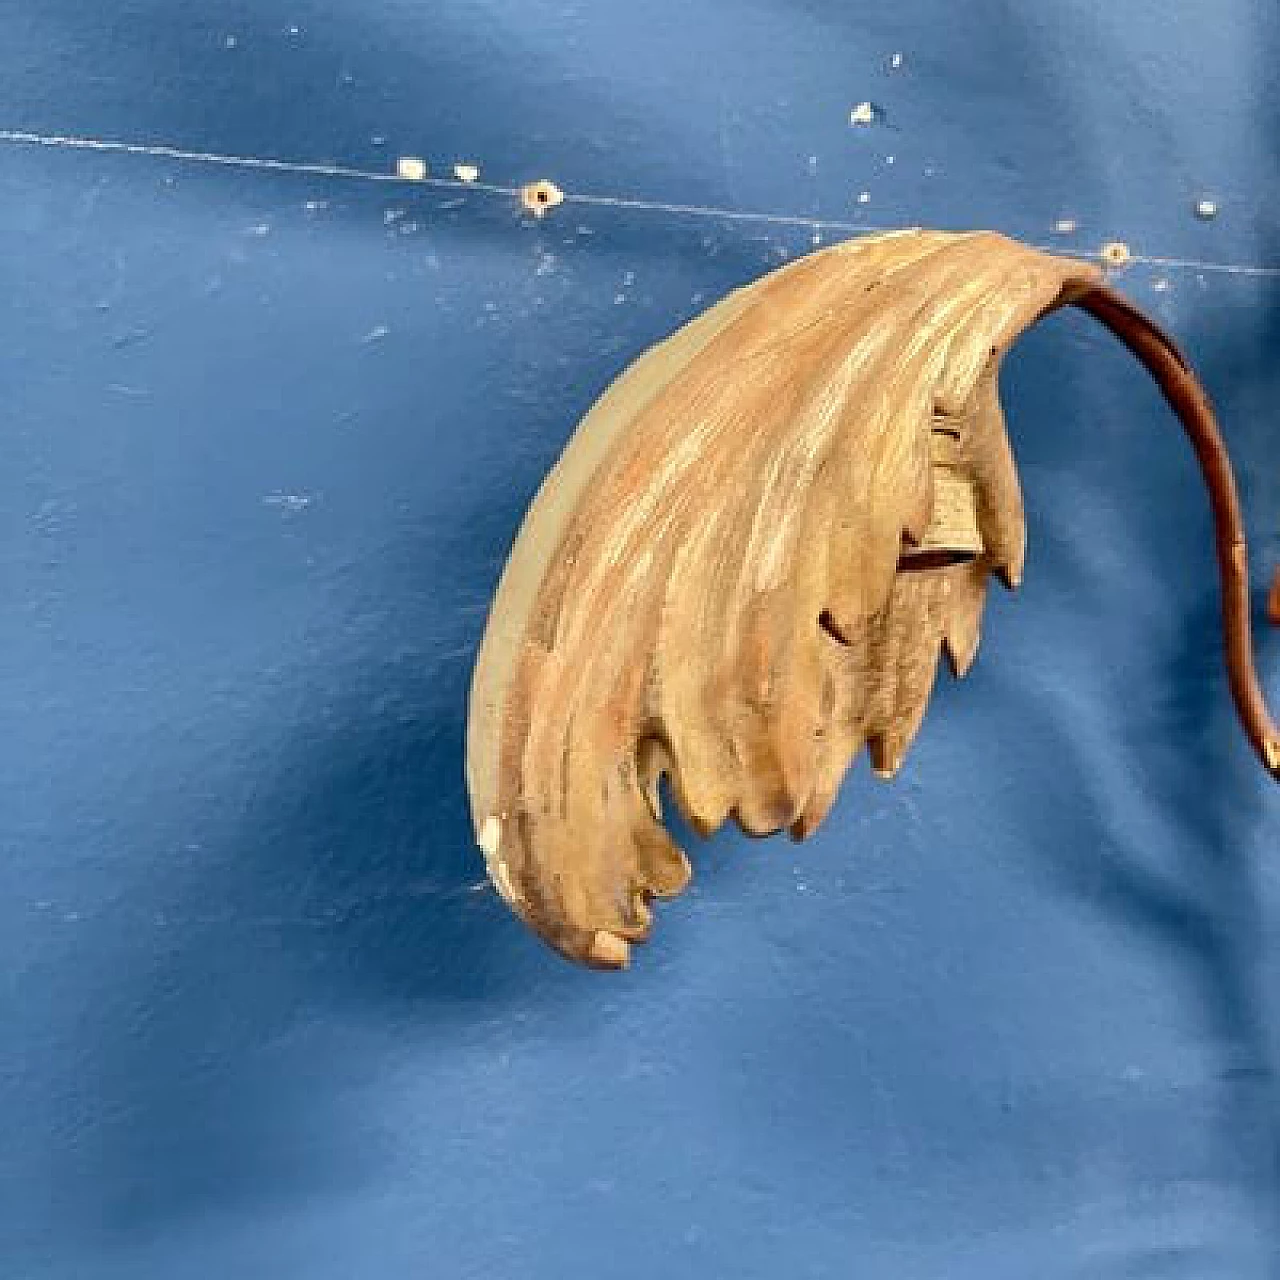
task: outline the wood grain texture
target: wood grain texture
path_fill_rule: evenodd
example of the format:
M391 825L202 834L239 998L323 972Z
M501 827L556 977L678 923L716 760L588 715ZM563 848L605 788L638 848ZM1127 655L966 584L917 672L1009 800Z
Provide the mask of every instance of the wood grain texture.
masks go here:
M519 915L561 953L584 963L617 968L650 927L650 899L679 892L691 872L660 820L657 786L665 773L684 816L704 834L732 817L749 833L809 835L828 812L846 770L865 745L877 772L892 776L921 723L942 651L960 674L973 662L988 575L1019 581L1025 542L1019 484L996 393L1001 354L1031 322L1100 282L1095 267L1042 254L998 235L915 231L873 237L819 251L735 292L653 349L619 377L583 421L530 508L499 585L473 679L466 765L475 830L494 884Z

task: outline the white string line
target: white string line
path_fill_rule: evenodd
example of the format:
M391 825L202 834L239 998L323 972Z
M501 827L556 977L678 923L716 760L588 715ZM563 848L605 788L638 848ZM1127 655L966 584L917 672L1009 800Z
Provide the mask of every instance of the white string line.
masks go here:
M1182 269L1265 278L1280 278L1280 267L1260 265L1223 263L1180 258L1134 254L1131 260L1148 265L1173 269Z
M408 177L394 171L371 170L331 163L297 161L194 150L166 144L151 144L0 128L0 145L31 146L133 155L223 167L427 187L457 191L476 191L518 199L523 192L520 187L434 176ZM642 198L567 192L562 195L566 204L788 227L860 235L904 229L794 214L739 210L702 205L656 201ZM1260 278L1280 278L1280 266L1240 264L1132 253L1126 261L1173 270L1186 270ZM1089 260L1099 260L1102 254L1054 245L1035 245L1037 249Z
M409 183L439 187L477 189L503 195L520 194L517 189L476 182L467 184L461 180L432 177L409 179L393 171L375 171L328 163L292 161L189 150L169 145L149 144L63 135L47 135L24 131L0 129L0 143L137 155L227 167L391 183Z

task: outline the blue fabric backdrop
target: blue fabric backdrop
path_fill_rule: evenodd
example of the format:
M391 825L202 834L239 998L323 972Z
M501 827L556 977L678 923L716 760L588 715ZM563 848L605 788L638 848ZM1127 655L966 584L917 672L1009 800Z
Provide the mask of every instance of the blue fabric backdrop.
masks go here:
M537 223L498 196L8 143L0 149L0 1118L0 1274L8 1280L163 1280L647 1276L886 1280L1265 1276L1277 1258L1278 801L1235 728L1221 671L1207 509L1188 450L1144 375L1083 316L1053 317L1011 357L1004 390L1028 499L1031 547L1025 590L993 601L980 663L963 685L943 681L921 740L891 788L858 769L822 834L803 847L721 836L694 851L698 879L625 976L576 972L542 949L477 882L460 766L466 684L489 597L524 506L581 413L631 358L727 290L810 246L807 229L570 204ZM1268 0L843 5L834 1L218 0L0 0L0 127L390 170L398 153L476 162L498 184L549 176L565 189L889 225L987 226L1079 251L1118 237L1140 255L1279 266L1280 15ZM1239 469L1259 583L1280 554L1279 277L1138 262L1118 281L1182 340L1216 398ZM860 101L877 106L871 127L849 126ZM1274 698L1279 645L1261 654Z

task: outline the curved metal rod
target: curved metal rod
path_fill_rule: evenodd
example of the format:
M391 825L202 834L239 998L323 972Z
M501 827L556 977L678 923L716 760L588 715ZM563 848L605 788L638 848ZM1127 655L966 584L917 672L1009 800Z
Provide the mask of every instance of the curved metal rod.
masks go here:
M1096 285L1070 300L1090 313L1128 347L1150 373L1186 431L1198 459L1211 502L1220 575L1225 655L1231 692L1241 723L1260 760L1272 776L1280 781L1280 733L1268 710L1257 676L1251 636L1251 612L1246 540L1231 463L1206 393L1174 342L1135 306L1105 285ZM1268 617L1280 625L1280 573L1277 569L1268 600Z

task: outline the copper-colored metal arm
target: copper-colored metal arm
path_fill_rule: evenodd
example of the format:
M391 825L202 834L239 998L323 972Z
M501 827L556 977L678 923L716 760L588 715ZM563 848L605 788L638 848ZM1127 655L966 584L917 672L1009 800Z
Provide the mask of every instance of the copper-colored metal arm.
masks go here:
M1280 732L1268 711L1257 676L1251 636L1250 593L1245 534L1231 464L1206 393L1174 342L1126 299L1100 284L1071 299L1090 313L1127 346L1148 370L1186 431L1197 456L1208 490L1214 521L1220 575L1225 654L1231 692L1243 727L1268 772L1280 781ZM1272 622L1280 623L1280 569L1271 587L1267 611Z

